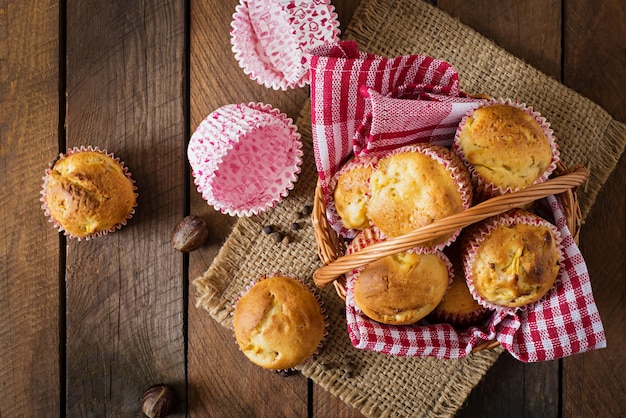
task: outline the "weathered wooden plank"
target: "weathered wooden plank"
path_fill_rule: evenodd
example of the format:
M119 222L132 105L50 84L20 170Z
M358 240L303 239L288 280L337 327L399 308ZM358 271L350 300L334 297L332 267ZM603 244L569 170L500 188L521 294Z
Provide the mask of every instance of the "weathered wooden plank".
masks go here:
M593 208L581 232L581 250L586 260L592 283L595 299L603 321L607 338L607 349L565 359L563 363L563 417L590 416L618 417L626 415L626 364L624 326L626 318L623 301L626 296L624 282L626 267L626 252L623 244L626 240L626 196L623 191L626 183L626 158L623 154L618 166L601 191ZM626 81L626 28L624 21L626 14L623 1L615 0L600 3L586 0L572 0L565 3L564 61L564 83L602 106L617 120L626 122L626 109L621 92Z
M58 235L46 219L40 207L39 196L42 174L58 151L59 91L59 4L57 0L43 1L0 0L0 169L5 175L0 183L0 285L0 338L0 416L58 416L60 412L59 327L59 277L60 249Z
M553 77L560 78L562 57L561 48L561 8L560 1L554 0L542 1L538 0L528 1L519 0L503 2L484 0L469 2L461 0L436 0L436 6L460 20L514 55L524 60L536 68Z
M194 288L190 289L188 370L189 390L189 413L191 417L218 416L307 416L308 390L307 380L300 375L282 377L269 371L263 370L249 362L238 349L231 331L214 321L207 312L194 307L196 295ZM295 120L308 94L307 88L285 91L275 91L260 85L246 76L235 60L230 43L230 23L238 1L208 2L192 0L190 6L190 126L192 131L211 112L221 106L232 103L263 102L274 106ZM219 213L206 204L191 181L190 211L206 220L211 231L211 238L206 246L190 254L189 261L189 275L190 280L202 274L209 266L236 219Z
M474 2L465 2L457 0L437 0L437 6L492 40L511 53L523 59L531 65L558 79L561 72L561 23L560 2L552 0L547 5L544 0L505 2L486 0ZM500 417L544 416L548 417L557 416L559 409L559 361L555 361L529 365L522 364L505 353L487 373L482 381L470 395L464 407L458 413L459 417L487 416Z
M139 198L135 217L118 232L87 242L69 241L67 249L67 416L132 416L138 414L143 391L152 384L162 382L173 385L180 401L179 411L185 411L184 303L183 256L171 248L170 230L182 216L185 208L184 166L185 122L184 107L185 47L185 2L165 0L146 2L105 1L68 2L67 12L67 146L93 145L106 149L125 161L137 183Z

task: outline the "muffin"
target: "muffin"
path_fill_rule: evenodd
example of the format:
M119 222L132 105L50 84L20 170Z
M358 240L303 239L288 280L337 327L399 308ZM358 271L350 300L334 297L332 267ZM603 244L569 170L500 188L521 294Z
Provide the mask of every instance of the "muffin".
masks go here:
M353 289L354 303L366 316L380 323L391 325L403 325L414 324L432 312L441 301L448 287L450 279L449 263L443 254L439 252L424 253L404 252L388 256L366 265L356 276Z
M325 335L326 323L322 308L316 296L301 282L293 278L280 275L275 275L260 280L237 302L234 312L233 324L236 340L241 350L250 361L263 368L275 370L290 369L305 361L317 351Z
M401 148L380 159L370 177L370 198L367 204L367 214L372 222L387 236L396 237L468 208L472 200L472 188L469 174L457 156L445 147L430 145L419 145ZM424 246L446 245L460 233L460 229L452 234L436 238Z
M465 277L462 268L455 266L453 279L451 284L441 301L432 313L431 317L435 322L442 323L447 323L459 328L464 328L468 326L476 324L486 317L490 311L486 308L482 306L473 298L467 285Z
M508 308L512 311L538 301L552 289L559 274L561 255L560 235L557 229L547 221L525 210L517 209L489 219L475 226L468 235L463 250L462 260L468 286L474 298L483 306L494 309L501 308Z
M344 227L349 229L362 230L370 227L370 221L367 215L368 189L369 178L372 172L372 165L352 160L338 173L336 184L333 191L333 198L335 209Z
M133 214L137 196L134 183L123 164L114 156L96 148L83 148L74 148L58 158L46 172L42 189L42 198L44 210L59 229L72 238L88 239L114 231L124 225Z
M492 103L475 109L461 121L454 140L454 149L467 165L476 188L483 197L490 197L518 190L538 182L545 181L556 166L559 154L550 128L546 121L531 109L509 102L490 102Z

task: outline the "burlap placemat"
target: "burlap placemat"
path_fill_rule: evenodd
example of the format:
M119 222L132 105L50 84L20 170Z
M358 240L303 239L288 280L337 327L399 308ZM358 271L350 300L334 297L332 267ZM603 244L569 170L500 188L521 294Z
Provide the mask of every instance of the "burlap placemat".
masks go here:
M531 105L551 122L560 146L562 159L567 166L581 162L591 168L589 184L579 195L583 217L587 215L601 187L615 166L626 145L626 126L613 120L602 108L516 58L479 34L429 4L412 0L365 0L359 7L343 38L357 40L360 50L390 57L409 54L428 55L448 61L458 70L462 89L468 92L485 92L497 97L515 98ZM331 286L319 291L328 313L329 334L320 354L300 368L302 373L330 392L369 416L450 416L455 414L470 392L503 351L499 348L473 354L461 360L446 361L429 358L401 358L353 349L347 335L343 303ZM231 315L236 299L250 283L263 274L278 271L290 273L312 283L313 272L320 266L310 220L298 216L304 206L312 204L317 175L314 163L311 136L310 103L306 104L297 123L304 144L305 160L299 180L289 197L272 210L259 216L240 219L208 271L193 281L197 298L197 307L206 309L213 318L226 327L231 327ZM290 236L290 244L277 243L261 231L264 225L270 225ZM290 225L298 221L302 229L294 231Z

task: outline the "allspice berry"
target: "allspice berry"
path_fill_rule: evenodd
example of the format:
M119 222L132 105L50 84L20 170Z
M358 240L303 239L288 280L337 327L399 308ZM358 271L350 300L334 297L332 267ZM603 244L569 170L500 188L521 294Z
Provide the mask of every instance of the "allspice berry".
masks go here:
M170 386L163 384L157 384L148 388L144 394L142 400L142 411L148 418L163 418L174 412L176 405L176 396L174 391Z
M177 250L183 252L188 252L193 251L201 247L206 241L209 235L209 231L207 226L203 219L195 215L189 215L181 220L173 229L171 239L173 247Z

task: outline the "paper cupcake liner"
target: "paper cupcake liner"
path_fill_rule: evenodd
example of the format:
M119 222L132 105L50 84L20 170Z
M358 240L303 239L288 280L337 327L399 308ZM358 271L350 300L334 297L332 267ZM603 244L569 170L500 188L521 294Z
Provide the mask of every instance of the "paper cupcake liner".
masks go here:
M338 19L333 5L327 0L241 0L236 8L231 25L231 43L235 58L245 74L265 87L283 90L304 86L310 82L309 63L305 54L307 50L326 44L338 42L340 33Z
M560 281L560 277L563 272L564 250L561 235L557 227L546 220L525 210L514 209L500 215L489 218L473 226L464 238L462 256L463 269L465 274L467 284L471 294L480 305L488 309L506 313L510 315L522 310L533 309L534 306L542 300L549 297L549 294L555 289L555 285ZM511 307L499 305L488 301L481 296L477 291L474 285L474 279L471 268L476 252L480 245L495 228L501 225L506 225L508 226L521 223L538 226L544 226L551 230L555 238L557 251L559 256L560 269L554 284L550 290L537 301L518 307Z
M259 103L225 105L212 112L197 128L191 138L187 152L195 183L203 198L218 211L234 216L251 216L271 208L289 194L297 180L301 169L303 150L297 128L286 115L268 105Z
M517 191L521 188L513 189L509 187L505 189L485 180L467 159L462 149L459 145L459 138L463 127L468 118L472 115L475 110L483 107L498 104L502 104L512 106L522 110L537 121L549 142L552 156L552 160L548 167L544 172L533 184L541 183L547 180L554 171L560 158L560 154L554 133L549 122L539 113L535 111L524 103L520 103L512 99L495 98L489 100L481 101L479 105L465 114L459 124L453 142L453 149L465 164L469 172L476 191L477 197L485 199Z
M334 200L333 195L339 179L344 173L358 167L369 167L373 168L376 166L377 158L373 157L363 156L361 157L354 157L345 164L342 167L330 180L328 183L328 192L325 204L326 204L326 215L330 225L340 236L351 239L355 237L358 234L359 230L347 228L344 225L337 211Z
M409 152L418 152L426 155L443 165L456 185L461 196L463 210L467 209L472 205L473 199L473 188L470 176L465 166L455 153L442 146L435 146L431 144L418 144L401 147L392 151L380 158L386 158L400 153ZM461 232L462 227L455 231L446 239L442 242L423 246L428 246L432 247L436 250L441 250L453 243Z
M41 197L40 196L41 205L45 215L57 230L62 233L67 237L71 239L75 239L79 241L85 240L86 241L114 232L122 228L133 217L137 203L138 192L136 192L137 188L131 174L128 169L122 161L112 153L109 153L106 149L102 150L96 146L82 146L69 149L64 153L60 153L49 165L49 167L45 170L40 191ZM62 225L52 216L48 207L46 199L46 192L48 184L48 179L54 165L59 161L71 155L86 151L99 153L107 156L113 159L120 167L126 176L132 183L135 196L135 202L126 219L110 228L92 233L86 236L77 236L66 231Z
M325 306L317 290L308 283L296 276L288 273L278 272L273 273L267 273L262 275L256 279L252 280L240 294L236 299L235 304L253 288L258 283L266 279L279 276L294 279L303 285L316 299L320 307L324 320L324 332L317 348L314 353L300 363L289 369L266 369L280 373L287 373L300 367L306 364L318 355L325 343L329 332L328 333L329 324ZM236 341L234 326L231 319L231 324L232 338ZM234 316L234 308L229 315L232 317ZM238 343L236 343L239 350L243 353Z
M346 248L346 253L347 255L356 253L370 245L384 241L388 238L375 226L371 227L359 232ZM449 287L452 283L454 275L454 267L447 255L440 250L430 247L415 247L407 251L418 254L433 254L438 256L444 263L448 269L449 279ZM351 285L361 271L363 270L365 266L361 266L355 269L345 275L345 290L347 291L348 286Z

